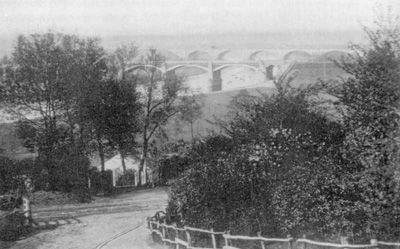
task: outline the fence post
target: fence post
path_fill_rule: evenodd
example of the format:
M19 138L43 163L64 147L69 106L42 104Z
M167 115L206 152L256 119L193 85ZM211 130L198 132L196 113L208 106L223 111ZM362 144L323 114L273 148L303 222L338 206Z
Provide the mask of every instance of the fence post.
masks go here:
M261 242L261 248L264 249L265 249L265 244L263 240L259 241ZM259 232L257 233L258 237L261 237L261 232Z
M176 226L174 226L175 236L174 240L176 240L176 238L179 239L179 231ZM180 249L180 244L179 243L175 243L176 245L176 249Z
M307 244L305 241L303 244L303 249L307 249ZM303 239L307 239L305 233L303 236Z
M214 231L212 227L210 230L212 233L211 232L213 247L213 249L216 249L217 247L216 245L216 241Z
M163 226L161 226L162 232L162 238L165 239L166 237L166 231L165 233L166 228ZM164 243L166 244L165 241Z
M153 229L152 224L150 220L150 217L148 217L147 220L148 227L152 233L152 227Z
M291 237L291 235L287 235L287 238L290 239L291 239L290 241L288 241L288 249L292 249L292 241Z
M162 227L160 227L160 224L158 220L156 223L156 228L160 233L159 235L161 240L162 237Z
M229 246L229 242L227 237L224 237L225 241L225 246ZM230 235L230 231L228 231L230 230L226 231L226 235Z
M340 236L340 241L342 245L348 245L349 244L348 239L348 237L344 236ZM345 248L342 249L349 249L345 247Z
M370 240L371 245L377 246L373 248L375 249L378 249L378 240L375 238L374 238Z
M191 239L189 231L186 226L184 227L187 238L188 247L191 247Z
M171 238L171 234L170 229L169 227L165 227L165 237L166 239L170 239Z
M23 206L24 216L26 217L27 223L25 220L25 224L28 225L30 224L32 220L31 211L31 207L30 202L27 196L25 194L22 198L23 202Z

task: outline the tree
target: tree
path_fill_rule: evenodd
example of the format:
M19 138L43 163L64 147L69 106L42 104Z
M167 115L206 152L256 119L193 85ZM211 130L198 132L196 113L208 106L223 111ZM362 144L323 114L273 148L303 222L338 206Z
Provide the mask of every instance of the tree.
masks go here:
M100 62L103 55L102 49L98 44L98 40L94 39L82 40L75 36L50 33L43 34L34 34L27 37L20 34L11 60L12 70L3 81L2 90L2 96L13 112L20 117L33 123L40 130L42 139L36 146L41 153L49 150L57 144L57 126L63 122L70 126L69 140L74 141L72 132L77 121L77 102L82 100L80 94L86 91L80 91L90 78L97 77L96 81L103 76L102 71L105 65Z
M183 125L189 125L189 126L191 137L192 142L194 142L194 129L193 125L195 121L199 119L203 116L203 112L202 108L204 107L204 94L197 94L193 93L188 95L182 96L180 100L181 102L179 106L179 112L176 119L178 128L179 128Z
M126 171L125 162L125 156L128 151L132 152L132 148L135 142L135 133L137 133L140 125L140 112L141 104L139 101L139 96L137 90L137 79L135 75L129 74L130 70L129 69L138 54L138 47L133 43L120 45L113 53L108 56L108 86L114 89L109 89L108 93L103 94L103 99L107 99L106 103L103 101L102 105L108 106L105 112L109 114L107 120L111 121L107 124L100 124L107 126L103 133L113 147L117 147L121 156L121 161L124 172ZM104 160L102 160L102 167L104 170ZM103 121L99 120L100 123Z
M22 134L29 140L29 146L38 152L38 161L42 162L43 169L48 173L51 188L56 189L59 181L51 176L57 173L57 164L53 160L58 160L56 151L67 147L73 151L69 155L79 157L86 157L86 144L83 140L83 126L80 120L80 111L78 102L82 101L82 93L87 91L81 91L90 80L97 80L102 77L105 64L102 63L103 51L96 39L83 40L75 36L49 32L44 34L34 34L29 36L19 35L11 60L7 60L6 74L2 81L1 92L3 99L14 113L23 120L20 128L29 127L29 133Z
M337 178L337 184L346 192L341 200L347 200L336 207L343 213L351 214L346 217L342 224L347 223L347 234L362 237L378 236L383 240L390 240L396 238L400 235L399 225L399 209L400 203L399 190L400 186L399 169L400 156L399 152L400 98L400 34L399 17L392 14L390 6L386 13L382 9L377 11L376 27L372 29L367 27L363 27L370 43L366 45L351 44L352 53L347 57L335 63L351 76L339 81L322 82L318 87L336 98L337 120L341 122L345 135L341 150L341 157L346 166L345 170L350 173Z
M92 130L95 134L99 153L102 163L102 171L104 171L104 146L111 148L115 148L120 152L124 173L126 170L124 159L126 153L132 152L135 142L135 137L140 128L139 119L141 108L136 90L136 86L129 82L123 81L120 82L115 79L106 79L93 86L91 93L88 93L85 106L87 121L91 123Z
M400 220L394 217L399 217L400 197L398 193L400 185L398 175L400 158L399 151L400 99L400 33L399 18L392 15L389 7L387 15L381 11L376 22L377 29L364 28L370 42L368 46L352 45L353 54L348 60L344 60L337 64L352 76L329 90L338 98L340 107L345 110L343 116L343 122L346 132L346 139L344 145L344 157L348 160L348 164L357 170L348 186L359 190L358 197L364 211L361 221L368 229L368 235L375 234L388 239L400 237L400 231L397 225Z
M142 149L139 171L140 175L142 171L147 157L148 157L149 143L158 128L166 124L168 120L179 112L179 109L177 103L180 94L184 93L187 89L184 85L183 79L173 74L162 74L159 69L166 59L155 49L151 49L147 55L138 66L137 72L139 92L141 92L141 98L144 108L142 120L142 126L141 133L142 141L141 151ZM138 184L141 185L141 178L140 176Z
M270 236L282 236L283 228L290 224L289 234L296 235L303 230L297 228L309 228L317 224L315 219L308 219L306 211L313 211L322 221L323 211L318 210L308 203L317 203L312 197L319 198L323 194L314 193L317 185L324 189L332 176L332 172L341 166L339 153L343 135L340 125L313 111L312 105L307 100L308 89L290 91L282 88L274 94L255 97L242 92L234 98L231 104L233 108L230 118L224 125L227 137L214 137L205 141L187 154L192 158L187 169L172 185L168 209L171 214L180 217L180 221L187 225L202 227L213 227L222 230L230 230L236 233L251 235L261 232ZM300 200L309 206L286 205ZM299 181L294 181L297 173L302 173ZM199 214L205 218L200 220L196 218ZM325 221L333 221L326 217ZM314 183L307 185L308 181Z

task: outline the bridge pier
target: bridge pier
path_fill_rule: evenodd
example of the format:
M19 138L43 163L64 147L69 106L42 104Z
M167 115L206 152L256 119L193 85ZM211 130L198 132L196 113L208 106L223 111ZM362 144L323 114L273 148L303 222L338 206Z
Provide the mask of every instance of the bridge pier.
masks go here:
M218 91L222 90L222 83L221 70L216 70L218 71L212 71L211 87L211 91L214 92L214 91Z
M278 64L279 61L270 61L261 63L257 61L236 61L232 62L228 61L216 61L208 60L206 61L169 61L164 64L162 69L166 74L167 77L171 75L175 75L178 68L187 67L192 67L199 68L205 71L207 80L200 88L207 92L212 92L224 90L222 75L222 70L228 67L238 65L244 67L250 68L256 72L261 72L266 75L266 80L274 80L274 65ZM200 83L196 82L196 86Z
M211 92L218 91L222 90L222 83L221 70L218 70L214 71L214 64L211 62L213 61L208 61L208 79L211 85L210 86L210 90Z

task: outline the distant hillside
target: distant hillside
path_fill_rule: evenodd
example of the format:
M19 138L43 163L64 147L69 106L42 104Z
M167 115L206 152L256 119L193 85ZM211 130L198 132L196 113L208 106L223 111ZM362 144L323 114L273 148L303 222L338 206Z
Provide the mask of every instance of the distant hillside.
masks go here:
M239 94L241 91L246 90L249 95L256 96L261 96L260 93L273 93L276 89L260 85L249 88L244 88L228 91L213 92L205 95L203 111L203 116L198 120L194 124L194 133L196 137L204 137L211 134L219 134L224 132L217 125L213 124L217 119L224 120L230 109L230 103L233 97ZM188 126L183 127L178 131L175 126L173 121L167 125L166 130L168 136L171 141L184 140L189 141L191 138L190 131L190 127Z
M242 90L244 89L251 95L256 96L260 96L260 92L271 94L277 90L271 84L271 82L266 82L253 85L251 85L233 90L227 91L212 92L205 95L205 105L203 109L204 114L202 118L197 121L194 125L194 135L202 137L214 133L218 134L223 131L217 126L212 123L215 122L215 118L224 120L229 110L231 100L235 96ZM287 75L294 77L293 81L291 83L291 87L302 87L310 84L314 84L320 80L328 81L329 80L338 80L342 77L347 78L349 75L333 63L294 63L287 73ZM180 130L174 129L174 123L170 122L166 128L167 133L169 138L174 141L181 139L186 140L190 140L191 138L189 126L184 127Z
M295 63L286 74L295 77L291 85L295 87L303 86L316 83L319 80L327 81L330 80L337 80L342 77L348 77L348 74L346 72L339 68L333 63Z

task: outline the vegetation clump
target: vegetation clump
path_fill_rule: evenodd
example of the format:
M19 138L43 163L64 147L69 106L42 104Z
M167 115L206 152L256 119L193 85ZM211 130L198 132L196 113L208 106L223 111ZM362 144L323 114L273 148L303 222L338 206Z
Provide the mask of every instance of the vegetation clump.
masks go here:
M377 22L381 26L375 31L365 28L371 44L366 47L352 45L353 54L336 64L351 76L339 82L320 82L307 88L290 89L290 79L282 79L276 82L278 90L273 96L252 97L243 92L232 101L233 110L229 122L221 123L226 132L226 138L210 137L187 153L194 157L180 177L172 183L167 216L183 225L226 231L243 235L255 235L259 232L265 236L283 236L290 234L296 238L306 234L309 238L329 240L337 242L341 236L349 237L352 242L367 242L371 237L394 242L400 235L400 185L399 176L400 72L399 27L390 17ZM331 95L328 99L321 98L321 93Z

